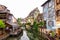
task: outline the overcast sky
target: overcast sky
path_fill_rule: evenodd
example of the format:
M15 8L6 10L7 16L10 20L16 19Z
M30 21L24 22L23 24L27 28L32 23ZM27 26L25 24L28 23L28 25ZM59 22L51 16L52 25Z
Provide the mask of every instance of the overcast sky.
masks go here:
M0 4L5 5L7 8L8 6L8 8L11 12L16 18L21 18L19 17L23 18L27 17L27 16L34 8L38 7L41 13L42 11L41 5L47 0L0 0Z

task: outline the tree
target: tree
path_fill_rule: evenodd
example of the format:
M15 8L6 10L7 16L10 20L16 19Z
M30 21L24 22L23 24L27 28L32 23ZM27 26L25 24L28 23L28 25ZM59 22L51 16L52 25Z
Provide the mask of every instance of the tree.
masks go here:
M27 26L25 26L27 31L28 28L28 31L31 27L30 28L31 24L32 23L26 23L25 25Z
M38 31L38 24L35 20L33 24L33 28L37 33Z
M1 20L0 21L0 28L1 30L0 31L2 31L1 35L2 33L3 35L3 29L6 27L4 22Z
M21 20L23 19L19 18L18 17L17 21L19 25L20 27L21 25Z
M30 39L31 40L35 40L35 39L37 36L36 32L37 34L37 26L36 28L37 24L34 20L34 22L33 25L31 25L30 24L32 23L28 23L28 26L29 24L31 27L31 29L27 30L28 32L28 36Z
M41 29L41 33L42 31L42 27L44 26L44 22L42 21L39 22L39 26Z
M39 29L39 25L42 26L45 24L43 22L39 22L39 24L35 19L33 24L32 26L30 22L29 24L31 28L28 30L27 31L28 36L30 39L31 40L46 40L44 39L48 40L43 36L41 35L39 30L37 29Z
M31 25L31 29L29 30L28 31L28 36L30 39L31 40L42 40L41 37L40 33L38 29L39 28L38 25L37 21L35 19L33 25Z
M42 21L40 21L39 24L40 27L43 27L44 26L44 22Z

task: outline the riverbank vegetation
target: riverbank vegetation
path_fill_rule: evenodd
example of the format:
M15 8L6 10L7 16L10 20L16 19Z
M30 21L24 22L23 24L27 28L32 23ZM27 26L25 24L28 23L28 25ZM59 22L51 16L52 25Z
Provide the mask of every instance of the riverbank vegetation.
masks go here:
M44 23L42 21L38 23L35 21L34 22L32 26L31 23L27 23L28 26L29 24L29 28L25 30L27 30L28 38L29 36L30 40L47 40L47 38L45 38L43 34L42 35L42 31L41 33L39 29L41 27L43 27Z
M45 36L43 35L43 33L42 33L42 27L44 27L44 22L43 21L37 22L37 20L33 20L33 22L32 23L31 22L27 22L27 23L20 25L21 27L25 27L27 32L27 35L30 38L30 40L47 40L47 38L45 38ZM19 24L21 23L21 21L19 21L20 19L18 19L18 22ZM40 32L40 29L41 29L41 32ZM20 22L20 23L19 23ZM32 23L33 23L33 24Z

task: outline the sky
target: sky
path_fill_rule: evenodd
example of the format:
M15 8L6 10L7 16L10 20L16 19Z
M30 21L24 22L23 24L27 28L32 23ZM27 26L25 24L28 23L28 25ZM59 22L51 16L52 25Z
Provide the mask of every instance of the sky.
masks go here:
M27 17L30 12L35 8L36 8L37 6L40 11L41 13L42 11L43 10L41 6L46 0L0 0L0 4L3 5L5 5L16 18L23 18Z

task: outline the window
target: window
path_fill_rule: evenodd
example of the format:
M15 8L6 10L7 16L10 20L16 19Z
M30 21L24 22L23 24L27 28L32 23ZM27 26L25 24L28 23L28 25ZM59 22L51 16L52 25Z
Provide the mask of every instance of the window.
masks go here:
M4 13L0 13L0 19L6 19L6 14Z
M55 14L55 13L54 9L50 9L52 10L49 10L49 13L48 18L54 18Z
M56 3L57 5L60 4L60 0L56 0Z
M48 21L48 25L49 27L53 27L54 26L54 22L52 21Z
M51 9L53 8L49 8L48 11L51 12Z
M12 20L12 16L9 16L9 21L11 24Z
M47 12L48 11L48 7L44 7L44 12Z
M48 18L51 18L51 20L54 16L54 14L49 14Z
M55 15L55 11L54 8L49 8L48 13L49 14L53 15L54 13Z
M51 0L49 3L49 7L53 6L52 5Z
M54 5L52 5L52 8L54 8Z
M60 16L60 10L57 10L56 13L57 16Z
M46 20L48 16L48 3L44 5L43 9L44 9L43 11L44 15L43 13L44 19L45 20Z
M48 4L45 4L44 8L44 12L47 12L48 8Z
M53 7L52 6L54 7L54 0L51 0L49 3L49 7Z

